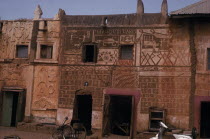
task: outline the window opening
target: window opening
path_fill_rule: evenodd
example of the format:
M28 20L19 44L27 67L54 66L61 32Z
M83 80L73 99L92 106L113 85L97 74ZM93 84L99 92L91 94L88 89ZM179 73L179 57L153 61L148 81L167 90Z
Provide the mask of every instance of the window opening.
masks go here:
M122 47L121 45L120 52L120 59L125 60L132 60L133 58L133 45L123 45Z
M85 45L84 48L84 53L83 51L84 57L83 55L84 59L84 62L96 62L97 55L96 52L97 54L96 49L97 49L95 45Z
M16 57L19 58L28 58L28 46L26 45L17 45L16 48Z
M40 56L40 58L47 59L52 59L52 55L53 47L51 46L45 45L41 45Z
M149 120L149 130L152 131L158 131L160 126L159 127L159 122L165 122L165 110L163 109L151 107L149 110L150 119Z

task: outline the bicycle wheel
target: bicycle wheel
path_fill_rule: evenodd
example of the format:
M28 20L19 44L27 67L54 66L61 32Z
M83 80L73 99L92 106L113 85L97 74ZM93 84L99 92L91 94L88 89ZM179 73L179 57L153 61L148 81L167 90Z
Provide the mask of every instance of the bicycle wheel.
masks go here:
M74 130L71 125L66 125L63 130L63 135L65 139L75 139Z
M86 137L86 129L83 124L79 123L74 123L73 127L75 136L76 139L85 139Z
M63 139L63 131L61 130L55 130L57 131L53 132L52 137L54 139Z

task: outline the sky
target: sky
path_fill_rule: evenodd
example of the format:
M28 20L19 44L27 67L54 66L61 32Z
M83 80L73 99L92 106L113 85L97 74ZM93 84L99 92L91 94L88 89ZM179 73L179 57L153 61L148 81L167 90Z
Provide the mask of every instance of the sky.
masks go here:
M64 10L65 10L66 14L69 15L95 15L114 14L118 14L135 13L136 11L137 4L137 0L0 0L0 16L1 20L9 20L25 18L31 19L34 15L34 11L39 3L41 7L43 12L42 18L53 18L60 8ZM155 13L160 12L162 0L143 0L144 5L145 13ZM180 9L181 8L199 1L200 0L168 0L168 2L169 12Z

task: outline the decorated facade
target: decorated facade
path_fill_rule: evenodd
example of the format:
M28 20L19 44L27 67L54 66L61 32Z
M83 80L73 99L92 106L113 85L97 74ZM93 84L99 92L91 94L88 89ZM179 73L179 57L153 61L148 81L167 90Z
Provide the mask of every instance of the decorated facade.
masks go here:
M0 104L0 117L1 125L8 126L13 126L22 121L29 122L61 124L64 118L68 116L71 121L80 121L84 123L85 127L89 130L93 128L101 130L103 136L111 133L131 136L135 136L137 132L157 130L159 121L163 121L167 124L179 129L188 130L195 126L203 137L209 137L208 133L210 122L207 117L210 115L206 110L210 109L209 77L210 63L209 28L210 30L208 19L209 11L204 9L203 14L198 10L199 6L210 5L207 0L203 0L193 5L189 8L178 10L168 15L168 8L166 0L163 1L160 13L144 13L144 7L142 1L138 0L137 8L137 12L132 14L112 15L102 15L84 16L68 15L61 8L54 18L50 19L46 19L42 18L42 11L39 5L37 8L33 20L27 20L23 19L10 21L1 21L0 40ZM118 127L127 125L128 131L123 133ZM208 125L203 121L207 121Z

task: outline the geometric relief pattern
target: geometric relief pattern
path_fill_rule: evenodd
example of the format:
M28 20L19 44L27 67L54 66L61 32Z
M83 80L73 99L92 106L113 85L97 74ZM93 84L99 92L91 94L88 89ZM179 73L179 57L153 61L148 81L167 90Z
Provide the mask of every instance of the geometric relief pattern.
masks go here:
M166 30L168 29L162 29L162 32L159 28L159 30L144 30L142 31L140 36L141 40L141 58L140 56L141 65L146 66L189 66L190 64L190 58L189 47L184 46L180 48L173 46L170 42L170 41L172 38L172 36Z
M101 64L111 64L111 65L115 64L117 59L118 59L118 49L99 49L98 59L98 63Z
M188 66L190 62L190 55L189 50L188 48L180 50L178 50L170 48L168 51L150 51L152 52L146 51L147 52L143 51L141 54L141 65L151 65L168 66Z
M141 92L142 96L141 101L141 112L144 113L148 113L149 108L152 107L157 107L167 109L167 113L172 115L176 114L177 115L181 115L183 116L188 115L189 111L189 106L187 102L184 100L188 100L190 95L190 77L173 77L167 76L169 77L157 76L147 76L149 77L144 76L140 76L139 79L140 83L139 84L139 88L141 88Z
M62 59L63 58L61 61L62 64L77 64L81 62L82 60L81 55L63 55Z
M117 71L114 73L113 82L113 87L120 88L138 88L138 77L136 73L138 72L131 72L121 71Z

